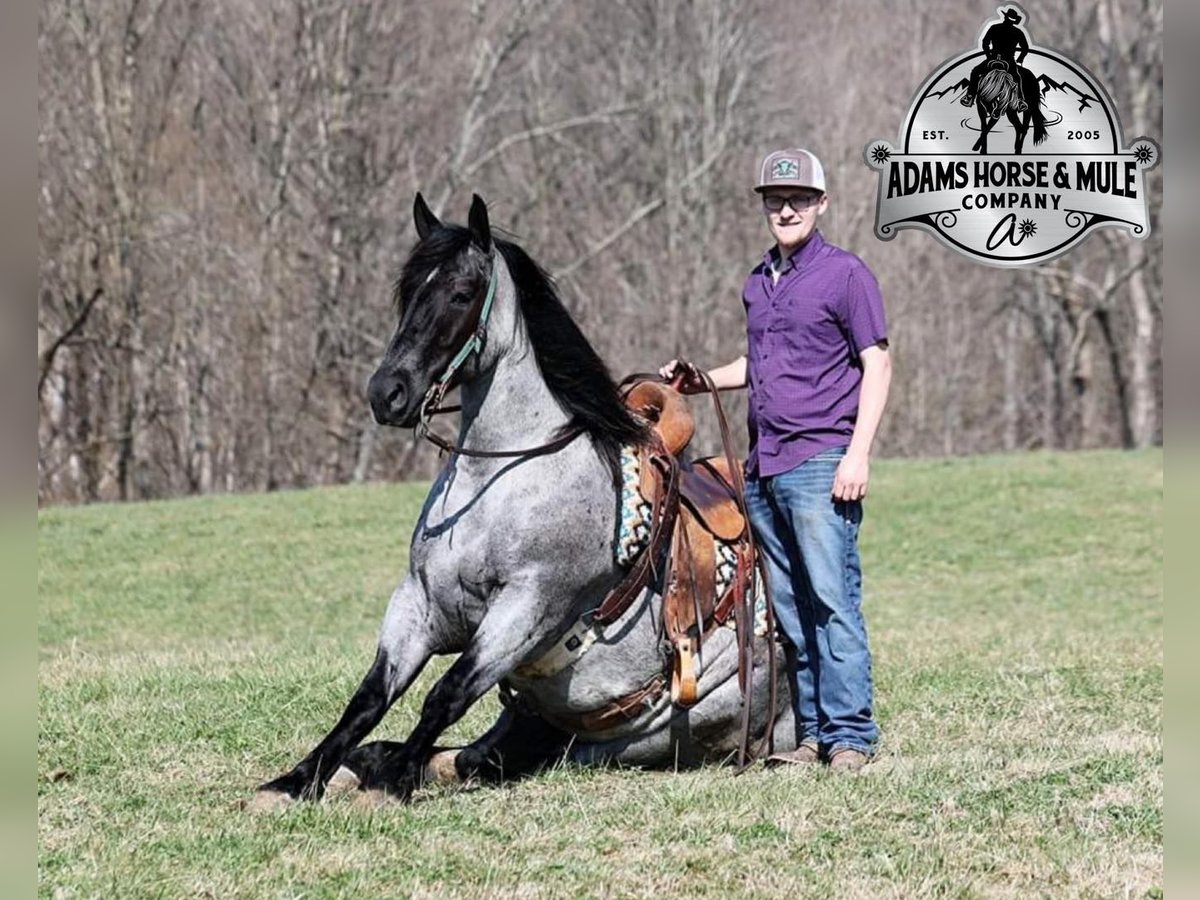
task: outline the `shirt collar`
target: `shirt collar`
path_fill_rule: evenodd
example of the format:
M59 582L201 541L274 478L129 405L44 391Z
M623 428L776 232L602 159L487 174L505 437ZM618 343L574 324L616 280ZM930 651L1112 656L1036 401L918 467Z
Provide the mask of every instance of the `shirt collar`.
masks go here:
M814 230L808 241L797 251L790 256L787 262L781 266L778 245L772 246L764 256L764 265L769 269L777 270L781 275L795 268L805 268L813 261L824 245L823 239L819 228Z

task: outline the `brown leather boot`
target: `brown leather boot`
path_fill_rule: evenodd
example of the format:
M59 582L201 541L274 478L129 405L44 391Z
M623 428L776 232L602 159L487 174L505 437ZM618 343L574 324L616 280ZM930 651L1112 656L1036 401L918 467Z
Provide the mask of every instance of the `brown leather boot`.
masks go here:
M834 751L830 757L829 766L831 770L853 773L862 769L869 761L869 756L862 751L852 748L842 748Z

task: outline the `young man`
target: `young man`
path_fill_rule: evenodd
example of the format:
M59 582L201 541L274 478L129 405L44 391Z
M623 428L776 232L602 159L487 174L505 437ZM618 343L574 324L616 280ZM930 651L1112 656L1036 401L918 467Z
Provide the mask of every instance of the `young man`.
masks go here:
M748 277L743 293L748 329L748 354L708 372L718 389L749 387L749 452L746 464L748 509L759 546L765 552L778 625L786 640L788 671L797 723L797 750L771 758L774 762L815 763L824 757L833 769L855 771L871 759L879 734L874 718L871 660L861 609L861 576L857 539L869 479L869 453L886 401L890 380L885 312L876 280L861 259L824 241L816 225L830 203L821 162L808 150L796 149L773 152L762 161L756 186L775 245ZM661 368L665 378L674 375L676 360ZM685 392L702 386L685 384Z

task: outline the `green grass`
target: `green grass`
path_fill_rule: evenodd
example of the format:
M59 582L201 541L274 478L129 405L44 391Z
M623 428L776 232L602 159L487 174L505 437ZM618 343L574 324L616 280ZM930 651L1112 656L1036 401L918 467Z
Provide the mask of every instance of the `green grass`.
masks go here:
M1034 455L877 463L861 541L883 743L879 759L857 779L812 770L655 772L567 767L506 787L429 787L409 806L366 811L345 797L256 818L237 808L256 783L294 763L330 726L368 665L388 593L406 566L408 540L425 488L397 485L42 511L39 515L38 889L44 896L558 896L1139 897L1159 894L1162 882L1162 453L1156 452ZM382 736L403 738L441 665L431 667L380 727ZM490 695L450 732L448 741L470 739L489 725L498 707Z

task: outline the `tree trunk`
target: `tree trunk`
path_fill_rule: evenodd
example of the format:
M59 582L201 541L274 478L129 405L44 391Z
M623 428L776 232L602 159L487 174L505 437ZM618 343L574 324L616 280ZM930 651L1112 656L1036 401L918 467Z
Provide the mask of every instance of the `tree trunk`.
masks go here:
M1161 441L1158 399L1153 365L1159 356L1159 347L1156 338L1155 315L1146 285L1144 269L1140 269L1131 276L1128 287L1134 327L1130 348L1130 429L1133 446L1147 447ZM1146 252L1140 244L1130 246L1130 256Z

